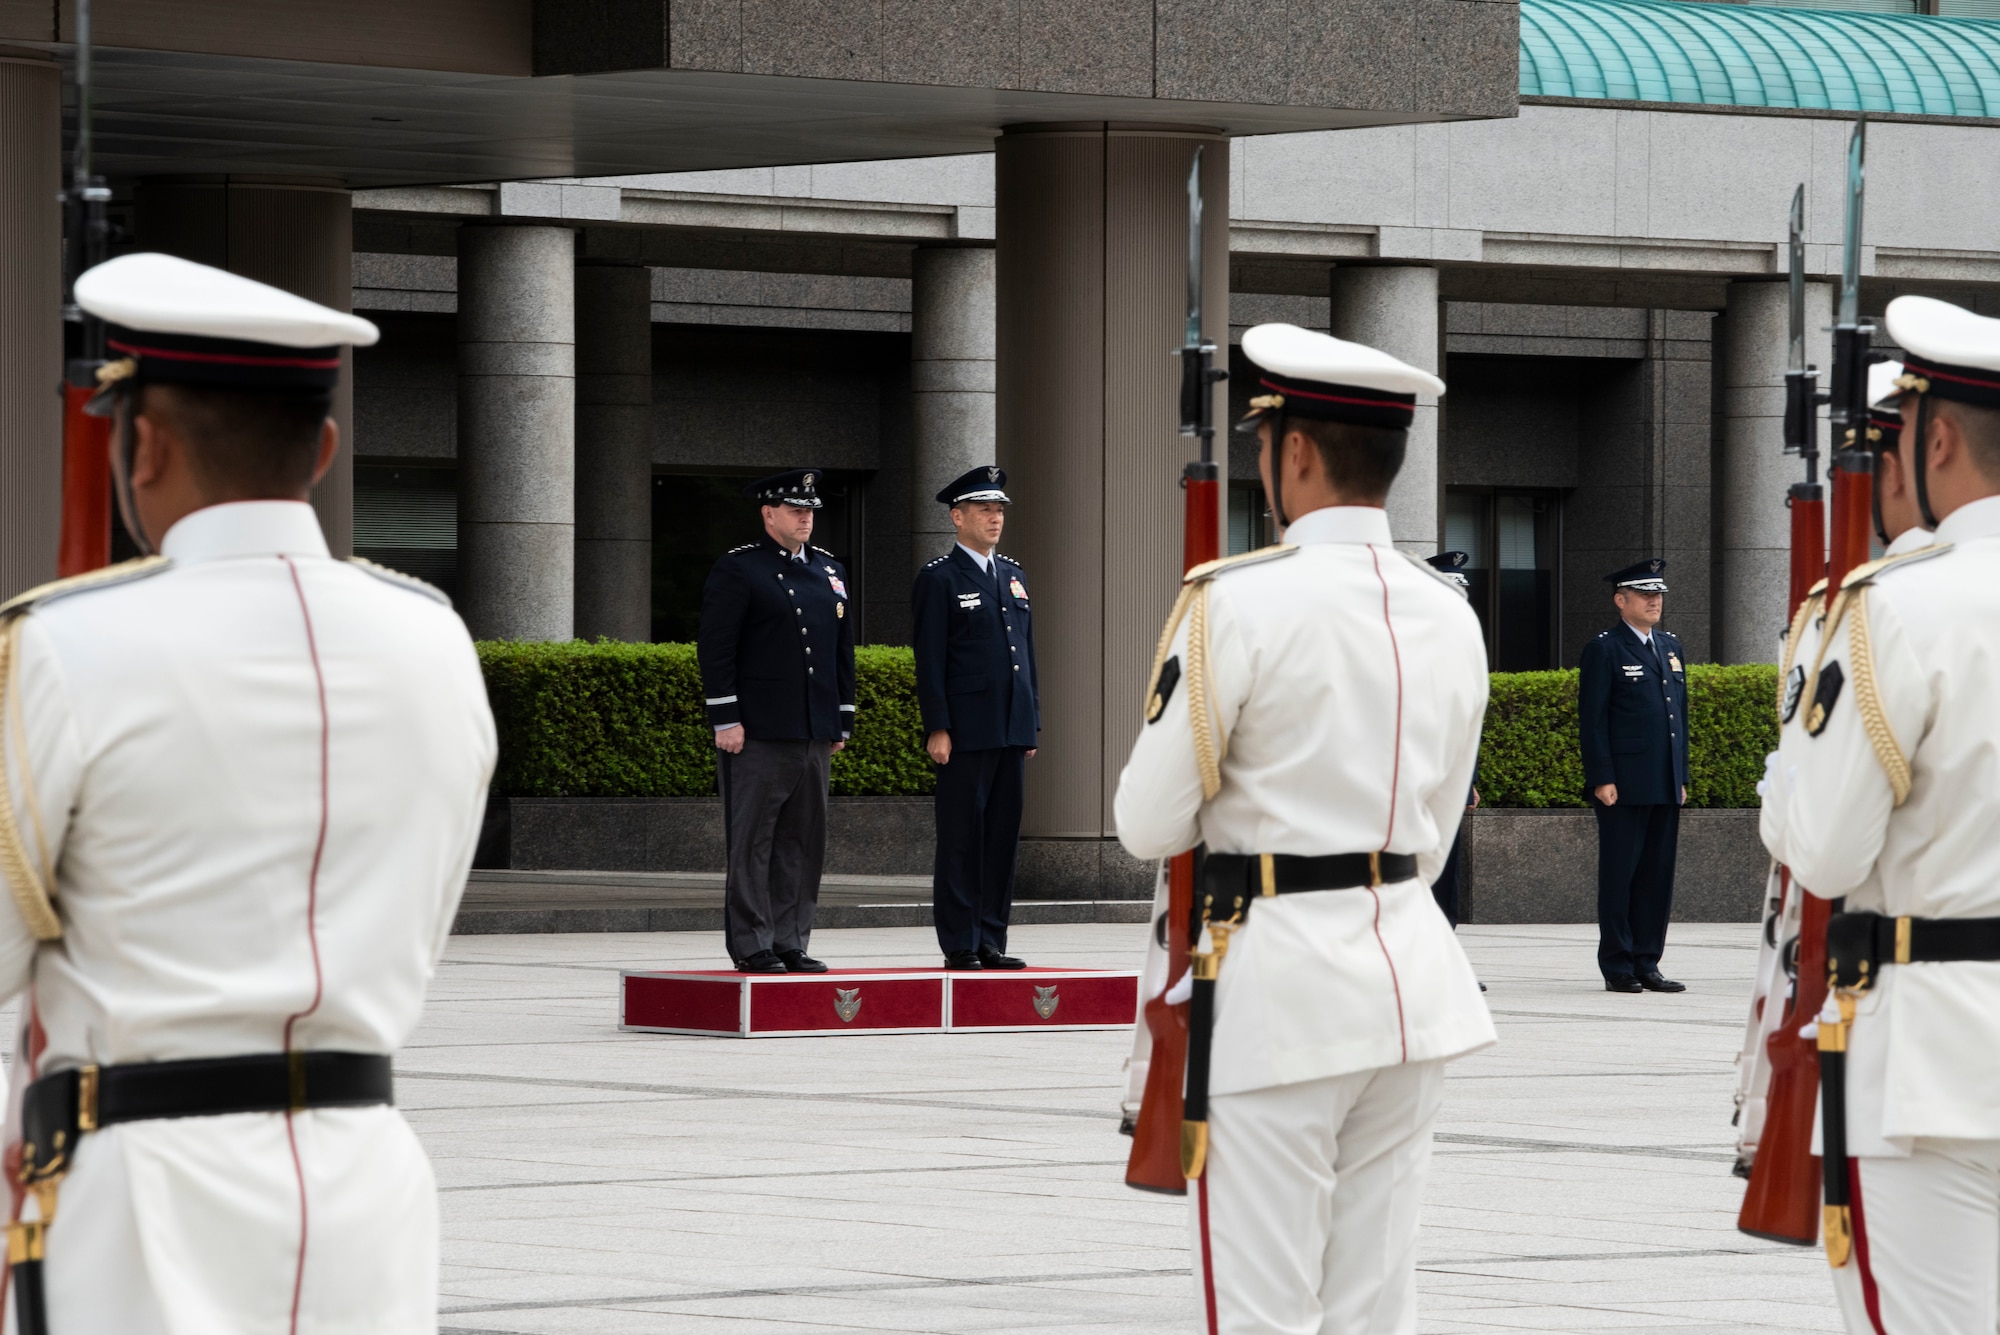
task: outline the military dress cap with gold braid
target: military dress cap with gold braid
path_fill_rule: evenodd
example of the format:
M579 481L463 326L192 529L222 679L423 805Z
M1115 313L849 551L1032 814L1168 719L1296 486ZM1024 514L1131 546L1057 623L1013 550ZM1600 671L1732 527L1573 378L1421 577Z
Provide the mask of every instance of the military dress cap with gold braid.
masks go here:
M811 509L821 508L823 503L819 491L825 480L824 469L810 467L788 470L762 478L745 486L742 494L765 505L787 505Z
M1904 391L1898 383L1906 370L1903 362L1890 360L1871 364L1868 369L1868 424L1870 445L1879 449L1894 449L1897 445L1902 423L1899 405Z
M127 254L94 267L76 279L75 294L79 307L106 322L106 347L112 358L98 373L102 390L92 401L93 412L109 413L106 393L122 385L171 384L242 390L275 389L333 390L339 379L342 347L374 345L380 334L372 322L235 274L160 253Z
M1438 553L1424 559L1427 564L1460 587L1466 589L1470 587L1469 578L1462 569L1469 563L1470 557L1465 551L1452 550Z
M1667 558L1656 557L1643 560L1602 576L1603 580L1619 588L1628 588L1640 592L1652 592L1665 593L1669 591L1663 576L1667 565Z
M1903 296L1889 302L1884 320L1889 337L1905 350L1904 367L1896 382L1900 390L1987 408L2000 408L2000 319L1982 317L1955 305L1929 297Z
M1250 410L1237 429L1254 431L1266 415L1276 412L1292 417L1333 421L1393 429L1409 428L1419 394L1442 395L1446 385L1438 377L1374 348L1280 322L1255 326L1243 334L1242 351L1254 367L1258 391L1250 398Z
M1011 505L1011 499L1004 490L1007 479L1005 470L996 465L984 465L968 470L939 491L935 497L937 503L953 506L963 503L988 501Z

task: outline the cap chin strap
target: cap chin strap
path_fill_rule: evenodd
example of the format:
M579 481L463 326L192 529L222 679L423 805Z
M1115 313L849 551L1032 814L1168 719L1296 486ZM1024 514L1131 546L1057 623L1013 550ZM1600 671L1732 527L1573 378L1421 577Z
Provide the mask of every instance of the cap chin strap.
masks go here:
M1282 407L1273 410L1272 423L1272 466L1271 471L1272 493L1271 499L1273 520L1281 530L1289 527L1289 521L1283 506L1282 489L1282 476L1285 428L1285 417Z
M1930 419L1929 394L1916 395L1919 402L1916 425L1917 446L1914 455L1912 471L1920 519L1924 527L1934 531L1940 523L1931 507L1927 484L1928 427ZM1878 533L1881 528L1878 518Z
M120 516L134 545L142 556L156 555L156 549L144 531L133 487L132 476L136 445L136 432L134 426L138 406L136 396L129 391L122 391L124 411L115 413L116 445L122 467L118 471L117 481Z

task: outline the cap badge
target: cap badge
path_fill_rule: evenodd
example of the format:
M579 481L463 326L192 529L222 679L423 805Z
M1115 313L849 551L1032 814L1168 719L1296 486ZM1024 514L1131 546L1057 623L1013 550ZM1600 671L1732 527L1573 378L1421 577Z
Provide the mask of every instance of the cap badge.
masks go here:
M999 478L1000 470L997 466L989 466L986 470L989 482L997 483Z
M1270 394L1253 397L1249 402L1249 407L1254 410L1273 410L1283 408L1285 401L1283 394Z
M814 483L814 474L809 472L804 474L802 480L802 484L807 488L811 488Z
M1660 572L1664 565L1664 561L1660 559L1656 558L1647 564L1651 572L1656 574Z

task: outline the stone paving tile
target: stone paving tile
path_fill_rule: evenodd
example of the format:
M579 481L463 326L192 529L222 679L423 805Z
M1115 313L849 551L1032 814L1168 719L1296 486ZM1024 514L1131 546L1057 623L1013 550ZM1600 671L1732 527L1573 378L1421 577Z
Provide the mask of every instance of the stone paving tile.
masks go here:
M722 961L715 933L454 937L422 1029L399 1065L399 1100L433 1156L442 1190L444 1335L573 1335L849 1331L1130 1334L1193 1328L1184 1205L1121 1185L1127 1141L1114 1133L1127 1033L870 1036L749 1041L618 1033L617 969L714 967ZM1756 941L1750 925L1676 925L1665 969L1691 987L1683 996L1608 995L1595 980L1593 929L1575 926L1467 926L1462 938L1490 992L1502 1043L1450 1069L1420 1247L1421 1330L1428 1335L1546 1331L1727 1335L1840 1329L1819 1253L1758 1243L1733 1230L1742 1185L1729 1175L1732 1068ZM1018 927L1010 944L1037 964L1117 967L1136 963L1141 939L1131 926ZM930 965L936 946L927 928L818 932L814 952L839 965Z

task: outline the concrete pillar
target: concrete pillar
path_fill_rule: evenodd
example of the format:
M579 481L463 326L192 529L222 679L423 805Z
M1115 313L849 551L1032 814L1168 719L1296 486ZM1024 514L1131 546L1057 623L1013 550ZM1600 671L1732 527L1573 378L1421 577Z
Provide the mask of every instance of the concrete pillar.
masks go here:
M216 176L195 178L155 178L141 182L135 194L137 236L141 248L163 251L249 277L344 312L352 309L352 198L342 182L330 179ZM352 350L346 353L333 416L340 429L341 447L335 462L313 492L312 500L329 544L336 555L351 555L354 435Z
M1330 326L1333 336L1375 347L1425 371L1440 373L1440 309L1437 271L1426 266L1400 267L1343 267L1332 272ZM1437 552L1440 510L1438 400L1426 394L1419 398L1408 434L1406 458L1390 493L1387 508L1392 534L1398 548L1423 557Z
M911 511L911 542L914 565L920 567L949 549L954 537L947 510L934 499L942 488L972 467L996 461L995 394L996 251L986 248L919 248L913 258L911 386L914 439Z
M0 600L55 577L61 502L61 401L57 392L62 374L63 336L60 316L62 244L60 211L55 197L61 185L61 76L57 64L38 53L0 48L0 236L7 239L0 251Z
M651 640L652 498L650 413L652 404L651 271L642 265L582 264L576 270L575 632L578 638L645 642Z
M458 531L460 610L475 638L558 641L572 638L575 559L575 292L574 233L561 227L465 227L459 233L458 306Z
M1229 145L1218 133L1095 126L1025 127L1005 133L997 143L997 426L999 454L1015 502L1004 548L1022 560L1035 592L1043 725L1042 750L1030 774L1024 830L1031 835L1096 841L1114 832L1109 799L1141 723L1140 703L1154 642L1179 583L1183 524L1182 464L1194 455L1194 443L1177 435L1179 362L1167 353L1182 342L1186 311L1187 174L1197 146L1203 151L1206 337L1227 348ZM1226 398L1217 392L1218 458L1226 462ZM1078 856L1100 857L1095 844Z
M1730 283L1722 331L1724 429L1720 471L1722 590L1719 655L1721 662L1778 662L1788 621L1790 520L1785 498L1790 484L1803 479L1803 464L1783 451L1784 376L1788 358L1788 287L1782 280ZM1806 284L1806 359L1820 368L1822 388L1830 376L1833 287L1825 282ZM1826 433L1823 409L1819 426L1824 481Z

